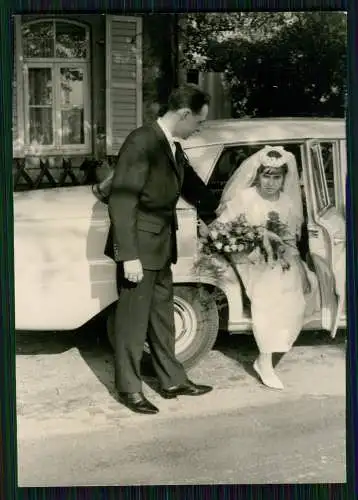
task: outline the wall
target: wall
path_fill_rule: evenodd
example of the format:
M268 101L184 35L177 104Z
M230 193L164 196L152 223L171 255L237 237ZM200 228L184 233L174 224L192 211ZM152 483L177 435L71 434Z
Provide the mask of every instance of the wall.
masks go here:
M225 85L224 75L220 73L210 72L200 72L199 74L198 83L201 88L210 94L211 98L211 103L208 116L208 119L220 119L231 118L231 101L230 94Z

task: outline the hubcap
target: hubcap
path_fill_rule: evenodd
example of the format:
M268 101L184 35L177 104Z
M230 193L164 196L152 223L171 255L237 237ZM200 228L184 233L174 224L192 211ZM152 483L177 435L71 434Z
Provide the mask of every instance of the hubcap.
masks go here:
M176 339L175 350L176 354L183 352L194 340L196 335L197 327L197 321L195 312L191 305L186 301L179 297L175 297L174 302L174 308L175 330Z
M188 348L195 338L197 330L197 320L195 312L191 305L185 300L175 295L174 300L174 310L175 332L175 354L179 355ZM149 353L150 349L146 341L144 348L145 352Z

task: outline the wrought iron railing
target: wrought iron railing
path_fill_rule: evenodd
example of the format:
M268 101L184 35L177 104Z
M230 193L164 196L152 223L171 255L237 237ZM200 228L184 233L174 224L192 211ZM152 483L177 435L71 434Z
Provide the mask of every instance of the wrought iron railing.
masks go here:
M14 158L13 163L13 187L14 191L36 190L36 189L66 187L84 185L90 185L100 181L108 175L116 157L108 157L103 161L92 158L84 158L82 162L79 166L74 166L73 158L62 158L60 166L52 167L49 158L41 158L36 167L29 167L25 158Z

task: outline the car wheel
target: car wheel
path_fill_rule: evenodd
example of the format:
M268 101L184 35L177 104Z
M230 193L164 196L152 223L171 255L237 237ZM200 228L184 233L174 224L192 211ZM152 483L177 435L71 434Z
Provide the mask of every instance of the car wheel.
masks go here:
M186 369L192 368L210 351L215 343L217 337L219 326L219 318L217 305L214 299L208 291L203 288L184 286L176 286L174 289L174 299L175 331L176 337L175 350L177 359L182 363ZM110 344L114 349L114 308L111 308L107 321L107 333ZM145 344L145 352L149 353L149 346Z

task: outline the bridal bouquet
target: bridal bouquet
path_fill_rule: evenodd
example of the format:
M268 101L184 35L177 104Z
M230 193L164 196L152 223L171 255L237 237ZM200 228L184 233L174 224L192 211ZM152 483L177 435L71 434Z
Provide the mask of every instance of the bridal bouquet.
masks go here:
M278 212L270 212L265 225L250 225L243 214L236 219L228 223L214 222L210 227L210 232L208 236L200 239L200 247L199 258L196 264L196 268L208 270L217 278L224 272L223 263L227 262L232 265L235 260L245 259L254 264L263 261L270 263L279 261L284 271L290 268L289 262L285 258L285 253L287 246L285 240L288 234L288 227L281 221Z

